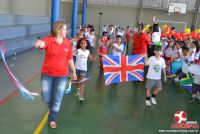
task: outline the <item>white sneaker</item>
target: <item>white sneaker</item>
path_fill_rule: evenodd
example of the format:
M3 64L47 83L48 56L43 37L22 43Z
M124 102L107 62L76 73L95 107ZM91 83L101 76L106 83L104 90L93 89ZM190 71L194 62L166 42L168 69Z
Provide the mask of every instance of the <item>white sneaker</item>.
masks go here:
M146 100L146 104L147 106L151 106L151 104L150 100Z
M84 97L83 96L79 96L79 101L84 101Z
M157 105L157 101L156 101L155 97L151 97L151 100L152 104Z

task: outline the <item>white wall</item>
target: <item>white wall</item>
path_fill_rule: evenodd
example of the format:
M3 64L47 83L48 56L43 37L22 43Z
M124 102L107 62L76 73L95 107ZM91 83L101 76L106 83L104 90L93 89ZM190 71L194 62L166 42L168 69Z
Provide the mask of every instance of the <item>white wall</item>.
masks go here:
M0 0L0 14L8 14L25 15L42 16L46 16L47 14L46 15L47 5L47 1L50 1L48 0Z
M98 29L99 20L99 16L98 14L100 11L103 12L101 24L101 28L103 25L104 24L117 24L128 25L132 24L132 25L136 26L137 23L139 18L138 15L140 15L140 10L136 7L122 7L118 6L100 5L90 4L88 5L87 14L87 23L95 24L94 25L97 31ZM186 22L188 27L191 27L194 15L194 13L193 12L189 12L183 15L181 14L174 14L168 15L167 9L166 11L162 10L147 9L143 9L142 18L142 22L150 24L152 24L152 17L155 16L160 20L175 21L182 22ZM182 30L184 25L181 25L174 23L169 24L168 22L169 26L176 26L178 31L180 31ZM200 14L199 16L197 26L200 27Z
M0 0L0 13L3 14L9 14L10 12L10 8L11 6L10 1L12 0Z
M103 24L108 24L135 25L138 21L139 9L136 7L126 7L103 5L88 4L87 13L87 23L93 24L95 26L96 30L98 30L99 20L99 12L103 12L101 24L102 28ZM43 16L49 16L50 18L51 11L50 13L51 7L51 0L0 0L0 14L13 14L22 15ZM153 16L157 16L157 18L163 20L178 21L187 22L187 23L190 28L193 20L194 14L195 13L188 13L185 15L168 15L167 11L158 10L150 9L144 9L143 12L142 17L142 21L146 23L152 23L151 21ZM62 2L61 0L61 5L60 18L64 18L66 22L71 22L72 20L72 2ZM78 19L77 25L81 24L82 14L81 16L82 6L83 5L79 4ZM199 15L197 25L200 29L200 13Z
M99 21L100 15L99 17L99 12L101 12L104 14L101 17L101 27L105 24L118 24L126 26L129 25L135 25L138 19L138 8L125 7L115 6L97 5L90 4L88 5L87 14L87 23L93 24L95 27L97 31L98 29Z

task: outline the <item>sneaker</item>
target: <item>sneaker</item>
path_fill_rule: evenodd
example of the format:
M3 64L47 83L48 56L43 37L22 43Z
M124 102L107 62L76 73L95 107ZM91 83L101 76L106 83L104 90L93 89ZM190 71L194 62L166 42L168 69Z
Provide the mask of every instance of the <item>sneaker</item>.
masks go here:
M190 104L191 103L195 102L195 98L191 97L193 98L189 99Z
M155 97L151 97L151 100L152 104L157 105L157 101L156 101Z
M84 97L83 96L79 96L79 101L84 101Z
M146 100L146 106L151 106L151 104L150 100Z

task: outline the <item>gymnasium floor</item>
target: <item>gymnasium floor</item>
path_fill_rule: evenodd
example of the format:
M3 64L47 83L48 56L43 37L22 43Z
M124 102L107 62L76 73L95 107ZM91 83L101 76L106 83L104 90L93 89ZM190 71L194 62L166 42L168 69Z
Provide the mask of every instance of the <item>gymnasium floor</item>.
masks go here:
M160 130L172 130L171 124L175 123L174 119L174 114L178 111L185 111L188 117L188 121L196 121L200 124L200 105L197 103L190 104L188 100L191 94L181 88L171 80L163 84L163 91L157 96L158 105L150 107L145 106L145 82L130 82L121 84L117 84L106 87L104 81L103 74L99 72L98 66L98 62L89 63L89 76L93 77L86 84L85 99L84 103L80 103L77 96L73 94L65 95L63 101L58 119L58 129L51 129L45 121L46 120L45 116L48 110L44 103L41 101L41 96L37 97L35 101L24 100L17 91L4 68L2 62L0 62L0 119L1 117L0 126L0 134L29 134L33 133L37 134L40 130L42 134L118 134L156 134ZM27 88L40 93L41 86L40 85L40 71L44 53L39 50L32 49L32 50L19 54L14 57L11 57L7 59L12 71L19 80L26 85Z

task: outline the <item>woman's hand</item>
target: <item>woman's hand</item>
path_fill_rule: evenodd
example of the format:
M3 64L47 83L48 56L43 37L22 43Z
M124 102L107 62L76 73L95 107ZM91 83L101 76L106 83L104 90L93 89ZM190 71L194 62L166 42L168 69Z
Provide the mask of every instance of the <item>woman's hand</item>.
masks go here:
M77 80L77 77L76 72L73 72L71 77L72 77L73 80Z
M45 42L41 40L39 40L34 44L35 48L44 48L45 46Z

